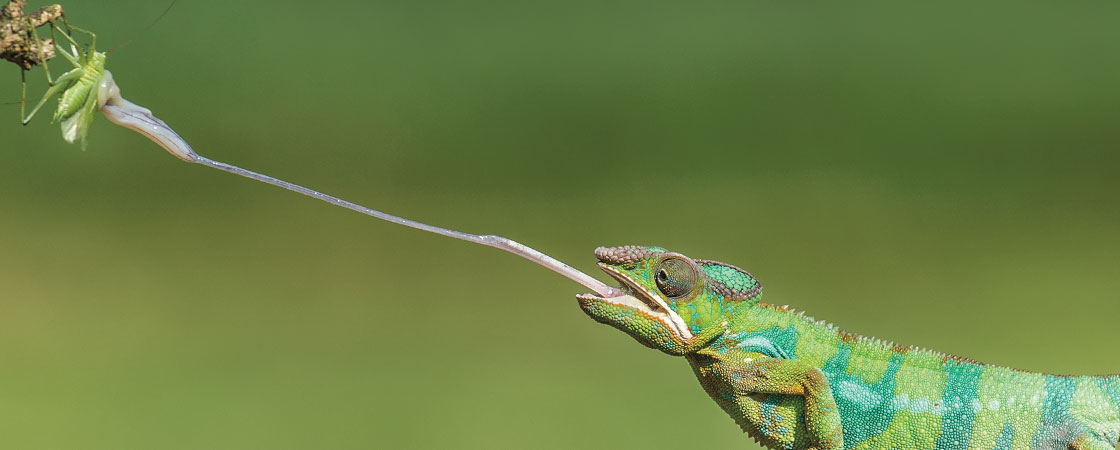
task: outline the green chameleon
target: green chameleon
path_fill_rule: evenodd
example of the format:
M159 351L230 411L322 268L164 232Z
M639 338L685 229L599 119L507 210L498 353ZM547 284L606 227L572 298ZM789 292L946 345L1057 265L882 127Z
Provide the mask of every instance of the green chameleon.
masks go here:
M1120 376L1055 376L993 366L929 350L891 344L847 332L789 309L760 302L762 285L746 271L722 262L696 260L656 247L626 246L596 249L600 268L620 283L627 294L608 298L585 293L576 296L582 309L594 319L623 331L644 345L687 360L704 389L750 436L771 449L816 449L1114 449L1120 437Z
M786 308L760 303L762 286L750 273L725 263L693 259L656 247L631 246L596 249L601 268L622 284L618 290L527 246L498 236L469 234L428 225L377 211L268 176L197 155L183 139L148 110L123 99L105 64L106 56L91 45L83 52L67 32L60 30L71 45L71 53L57 49L75 68L58 78L23 123L27 123L49 98L62 94L54 119L61 122L66 141L85 140L95 112L101 110L111 121L142 133L182 160L215 168L288 189L387 221L512 252L579 282L597 293L578 295L579 306L594 319L622 330L645 345L688 360L705 391L751 436L767 447L786 449L972 449L1114 449L1120 437L1120 377L1060 377L998 367L923 349L895 345L845 332Z

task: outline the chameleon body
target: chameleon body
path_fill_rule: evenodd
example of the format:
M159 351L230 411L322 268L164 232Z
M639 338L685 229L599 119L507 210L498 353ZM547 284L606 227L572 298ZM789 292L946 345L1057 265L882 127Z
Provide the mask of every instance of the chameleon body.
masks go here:
M622 330L646 346L687 359L704 390L748 434L766 447L780 449L1114 449L1120 437L1120 376L1057 376L1009 369L915 347L901 346L848 333L789 309L761 302L761 284L748 272L725 263L691 259L658 247L627 246L596 249L599 266L620 283L627 295L605 298L589 294L576 296L582 309L595 320Z

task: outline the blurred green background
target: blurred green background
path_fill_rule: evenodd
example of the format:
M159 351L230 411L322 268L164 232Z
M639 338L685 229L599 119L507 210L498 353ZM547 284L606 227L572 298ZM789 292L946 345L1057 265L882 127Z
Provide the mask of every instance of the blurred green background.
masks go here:
M205 155L307 185L388 212L454 229L512 237L598 276L591 251L598 245L651 244L746 267L765 283L768 302L793 305L849 330L1023 369L1082 374L1120 372L1120 200L1120 34L1117 3L972 2L815 4L779 2L410 2L180 1L162 21L142 32L167 4L148 0L64 2L71 23L97 31L103 50L134 40L108 59L126 98L151 108ZM248 180L182 163L141 137L97 118L87 151L64 143L47 112L25 129L18 124L18 105L0 106L0 269L0 447L21 449L472 448L755 448L703 392L684 361L657 353L582 315L573 297L582 287L506 253L391 225ZM0 102L19 100L19 69L0 65ZM34 96L44 89L41 72L31 72Z

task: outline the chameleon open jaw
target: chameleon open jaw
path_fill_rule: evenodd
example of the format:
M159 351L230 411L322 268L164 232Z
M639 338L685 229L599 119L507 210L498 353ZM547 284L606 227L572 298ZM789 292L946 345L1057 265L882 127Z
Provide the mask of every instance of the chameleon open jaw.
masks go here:
M693 337L691 331L680 316L667 305L657 294L650 292L641 286L635 283L616 269L607 264L599 263L601 269L621 284L622 295L607 297L601 297L594 294L580 294L576 297L583 299L593 299L637 310L657 319L676 334L683 340L688 340Z

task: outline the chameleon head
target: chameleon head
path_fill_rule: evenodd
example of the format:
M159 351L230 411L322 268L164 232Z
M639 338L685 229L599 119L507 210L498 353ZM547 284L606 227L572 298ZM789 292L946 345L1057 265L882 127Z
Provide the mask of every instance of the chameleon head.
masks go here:
M713 327L723 327L741 306L759 301L762 285L747 272L734 266L713 261L695 260L659 247L633 246L597 248L595 254L599 261L599 267L620 283L625 295L605 298L590 294L579 294L577 298L582 309L595 320L612 326L625 332L646 346L674 354L676 349L690 347L693 337L701 334Z

